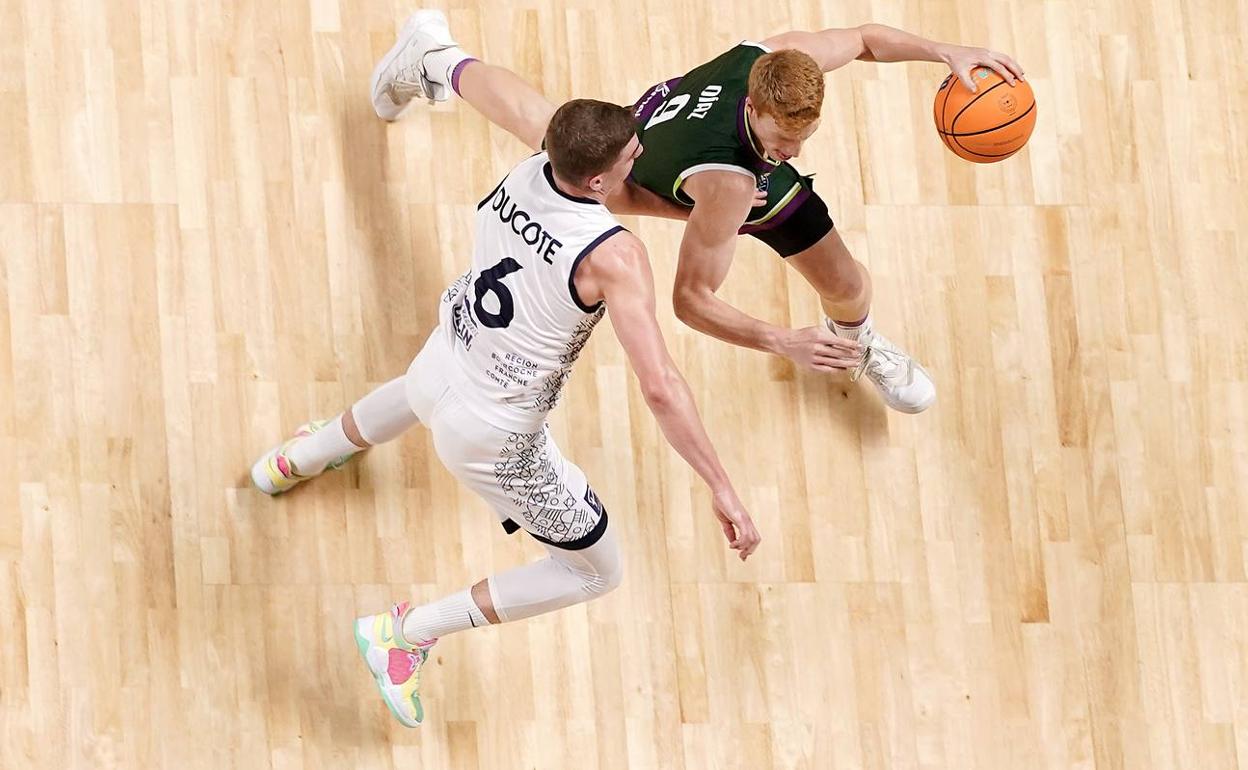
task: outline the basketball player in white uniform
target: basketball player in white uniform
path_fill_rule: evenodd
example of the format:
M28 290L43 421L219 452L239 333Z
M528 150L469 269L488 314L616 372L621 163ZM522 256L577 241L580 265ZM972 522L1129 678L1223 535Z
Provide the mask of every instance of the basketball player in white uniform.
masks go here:
M488 501L507 530L524 529L548 550L546 559L504 572L421 607L402 602L386 612L357 619L355 626L357 644L389 708L403 725L416 726L424 719L419 693L420 671L437 639L463 629L525 618L592 599L617 587L622 577L619 549L605 508L578 467L559 453L545 421L591 332L607 310L647 402L668 441L711 488L714 512L730 545L745 560L759 544L759 534L733 488L703 428L688 387L668 353L656 320L653 278L644 245L618 223L603 203L619 194L640 148L628 108L578 99L557 109L542 137L530 137L548 148L517 165L478 205L471 267L441 295L440 322L404 376L385 384L331 420L306 424L289 440L263 455L252 468L253 483L268 494L278 494L371 446L393 439L419 421L431 430L438 457L454 475Z

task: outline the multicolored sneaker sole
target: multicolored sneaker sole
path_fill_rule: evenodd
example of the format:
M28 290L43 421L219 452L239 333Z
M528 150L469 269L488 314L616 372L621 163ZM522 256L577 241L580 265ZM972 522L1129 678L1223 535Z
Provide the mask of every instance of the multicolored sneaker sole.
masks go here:
M421 671L436 640L412 646L403 639L400 631L403 620L409 609L409 604L404 602L394 606L387 612L358 618L354 625L355 640L360 653L374 679L384 701L396 719L405 726L414 728L421 724L425 716L420 697Z

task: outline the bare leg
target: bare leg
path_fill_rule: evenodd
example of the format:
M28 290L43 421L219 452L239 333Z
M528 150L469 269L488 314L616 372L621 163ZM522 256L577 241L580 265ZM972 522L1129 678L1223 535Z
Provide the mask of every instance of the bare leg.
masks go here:
M548 123L557 108L531 85L509 70L473 59L461 66L457 80L457 93L494 125L502 127L534 150L540 151ZM630 182L616 187L606 202L612 213L651 216L682 220L687 219L688 209L668 202L651 192Z
M547 127L556 107L530 84L510 70L475 59L456 44L446 24L445 15L438 11L424 10L412 15L395 45L379 63L371 82L374 110L384 121L398 120L417 94L435 101L445 101L447 92L453 90L492 123L503 128L533 150L541 149ZM616 186L606 203L614 214L634 214L679 219L686 219L689 211L629 182Z
M872 294L871 278L866 268L852 257L838 233L834 228L813 246L787 259L819 293L824 311L835 324L830 327L835 334L852 338L869 346L860 373L874 384L890 407L906 413L922 412L933 404L936 397L935 385L929 374L907 353L883 336L868 319Z
M389 121L398 119L417 96L443 102L452 89L491 122L505 129L533 149L539 149L548 123L555 110L554 106L531 85L509 70L479 61L457 44L447 25L445 14L432 8L415 12L404 25L395 44L377 65L371 83L374 108L379 117Z
M546 544L548 558L513 568L478 582L466 591L462 590L430 603L414 607L404 619L402 633L409 642L416 643L442 637L450 633L481 625L482 618L489 624L521 620L593 599L614 589L622 580L623 571L618 545L609 529L598 542L584 549L570 551Z
M865 266L854 259L836 230L832 230L811 247L788 258L788 262L803 275L820 296L823 309L829 318L844 324L851 324L862 320L869 312L872 296L872 285L870 275Z
M471 587L471 597L477 606L490 624L497 624L501 622L495 610L492 598L489 591L488 580L483 579Z
M301 478L306 478L320 474L330 463L337 467L338 461L374 445L394 439L419 421L408 403L403 377L397 377L372 391L345 410L339 416L327 421L319 430L312 431L302 437L287 450L287 458Z
M354 417L352 408L348 408L343 412L341 420L343 430L348 440L356 446L362 449L370 448L371 444L362 437Z
M556 107L530 84L511 71L501 67L475 60L465 63L459 73L457 83L457 93L493 124L506 130L532 149L540 149L548 123Z

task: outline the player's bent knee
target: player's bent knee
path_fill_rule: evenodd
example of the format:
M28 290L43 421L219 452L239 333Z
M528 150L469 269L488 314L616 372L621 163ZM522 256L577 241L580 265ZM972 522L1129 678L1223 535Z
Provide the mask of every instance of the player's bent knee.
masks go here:
M819 294L830 301L842 301L854 299L861 295L865 287L865 282L861 272L852 258L837 261L839 262L832 269L828 283L824 286L819 288Z
M582 575L586 592L595 597L604 595L619 587L623 581L624 571L618 545L613 541L601 543L594 547L595 552L590 559L592 569L585 571Z
M865 271L853 257L835 235L831 234L807 250L791 258L791 264L796 267L824 300L835 302L854 301L869 287Z
M618 560L611 570L599 575L597 595L603 595L612 591L619 587L623 581L624 571L622 565Z

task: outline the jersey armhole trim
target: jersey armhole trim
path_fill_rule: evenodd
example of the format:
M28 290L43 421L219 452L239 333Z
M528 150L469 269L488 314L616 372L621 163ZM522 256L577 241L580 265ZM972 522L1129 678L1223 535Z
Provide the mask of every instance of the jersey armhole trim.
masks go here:
M616 225L598 236L581 251L573 262L569 272L568 281L569 294L575 305L585 313L590 314L597 312L603 305L602 300L592 306L586 305L581 299L575 287L574 280L577 271L582 261L598 246L604 241L619 232L627 230L621 225Z
M740 166L724 163L705 163L692 166L681 172L677 177L672 188L672 197L687 205L693 205L693 201L681 193L681 187L687 178L699 172L714 170L734 172L745 175L755 180L756 176L753 172Z
M758 48L768 53L774 50L762 43L748 40L742 40L738 45L750 46Z
M477 210L479 211L496 195L498 191L503 185L509 176L509 173L497 184L493 190L478 203Z
M743 225L751 226L764 224L775 216L799 194L802 189L802 184L799 182L793 185L781 199L768 211L760 217L753 220L747 220Z

